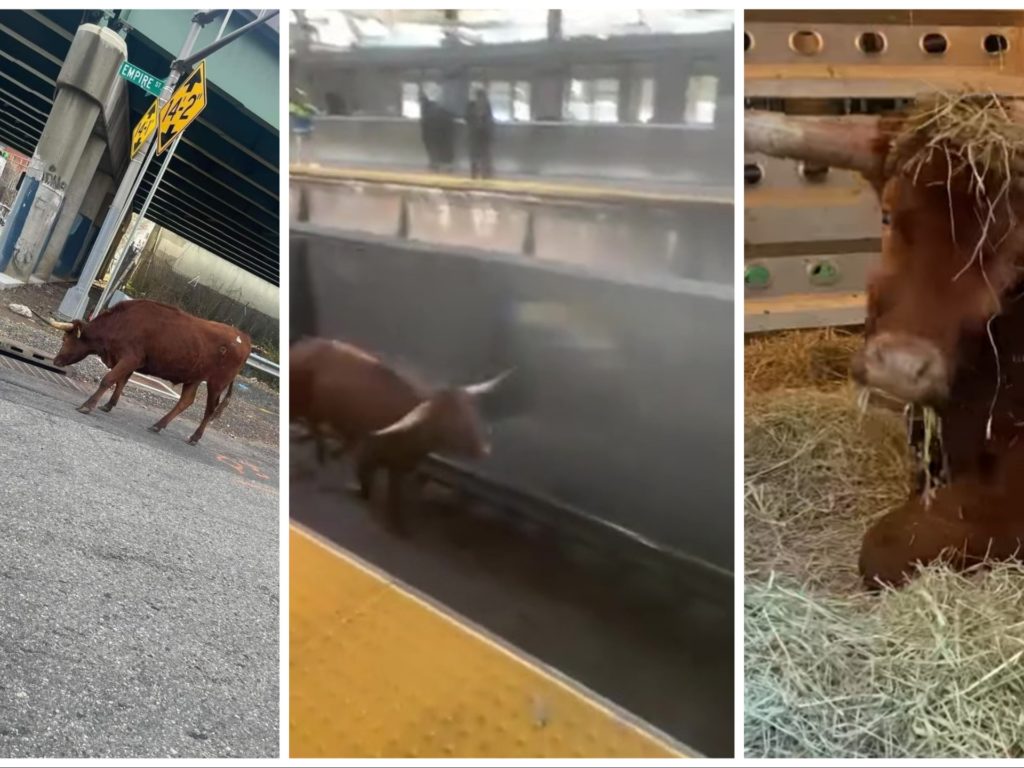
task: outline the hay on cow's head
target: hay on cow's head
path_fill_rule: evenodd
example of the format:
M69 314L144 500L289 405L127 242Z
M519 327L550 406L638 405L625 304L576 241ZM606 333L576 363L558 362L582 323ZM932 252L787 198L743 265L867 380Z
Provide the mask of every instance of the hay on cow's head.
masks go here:
M745 417L745 569L749 576L763 576L772 571L785 573L802 581L844 589L857 588L856 562L860 539L870 520L907 499L911 469L902 416L873 406L861 414L852 387L830 392L803 389L765 393L747 399Z
M745 600L745 753L756 757L868 757L967 758L1024 756L1024 620L1024 567L998 563L989 570L963 575L938 565L927 568L908 587L874 596L859 593L836 597L814 594L791 581L777 579L748 581Z
M967 170L972 179L983 186L976 190L992 199L999 189L988 184L993 178L1008 183L1024 153L1024 126L1019 109L1013 101L991 94L939 92L920 97L902 119L899 130L893 141L892 160L912 171L929 161L938 152L952 161L951 173Z
M837 388L845 385L849 382L850 359L863 342L862 335L838 329L810 329L747 338L744 353L744 377L745 391L748 395L778 389L804 387Z
M890 171L899 170L916 180L922 170L938 157L946 161L946 186L950 189L963 174L967 176L969 193L973 195L975 203L974 215L980 227L977 238L971 246L972 254L964 270L975 263L986 247L997 247L1015 226L1017 218L1011 199L1018 178L1024 173L1024 108L1018 101L991 94L940 92L919 98L899 123L887 161ZM951 221L953 240L957 240L955 223ZM994 229L1001 213L1007 218Z

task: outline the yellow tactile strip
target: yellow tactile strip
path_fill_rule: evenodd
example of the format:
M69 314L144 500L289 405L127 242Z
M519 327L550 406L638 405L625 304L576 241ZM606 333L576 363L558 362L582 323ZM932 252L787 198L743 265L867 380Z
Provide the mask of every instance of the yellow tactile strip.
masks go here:
M721 192L674 192L581 185L567 182L517 179L478 179L435 173L333 167L310 164L293 163L290 167L290 177L298 179L304 178L325 181L357 181L405 186L415 186L462 191L534 196L542 198L569 199L588 201L612 201L675 204L699 203L732 206L734 201L731 195Z
M533 664L516 655L294 525L290 532L290 755L295 758L338 757L683 757L673 747Z

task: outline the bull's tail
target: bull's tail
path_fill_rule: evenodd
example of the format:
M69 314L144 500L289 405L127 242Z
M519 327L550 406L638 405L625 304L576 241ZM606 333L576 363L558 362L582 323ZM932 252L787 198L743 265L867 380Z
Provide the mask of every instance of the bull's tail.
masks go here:
M234 380L232 380L225 393L221 398L213 413L211 420L214 420L218 418L226 407L228 401L231 397L233 390Z

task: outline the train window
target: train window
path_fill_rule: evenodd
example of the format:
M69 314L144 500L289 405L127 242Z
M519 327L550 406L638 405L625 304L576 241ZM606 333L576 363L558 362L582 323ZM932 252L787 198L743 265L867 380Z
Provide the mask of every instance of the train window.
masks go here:
M498 122L509 122L512 118L512 90L511 83L504 81L493 81L488 84L487 92L494 120Z
M689 78L687 88L684 121L689 124L714 124L717 101L718 78L710 75L694 75Z
M648 123L652 121L654 116L655 82L653 78L643 78L640 82L640 95L637 114L637 121L641 123Z
M618 115L619 80L606 78L594 80L593 120L597 122L618 122Z
M566 119L589 122L618 122L618 112L619 82L611 77L591 80L571 79L564 106L564 115Z
M514 83L512 107L512 118L516 121L530 121L532 116L531 113L531 85L529 81L519 81Z
M402 85L402 95L401 116L407 118L416 119L420 118L419 84L412 82L404 82Z

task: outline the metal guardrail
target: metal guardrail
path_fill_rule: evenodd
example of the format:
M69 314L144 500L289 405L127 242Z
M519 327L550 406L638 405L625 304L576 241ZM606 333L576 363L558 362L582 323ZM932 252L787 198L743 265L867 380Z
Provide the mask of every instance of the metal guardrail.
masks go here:
M256 354L251 354L245 364L250 367L267 374L280 378L279 368L279 364L273 362Z

